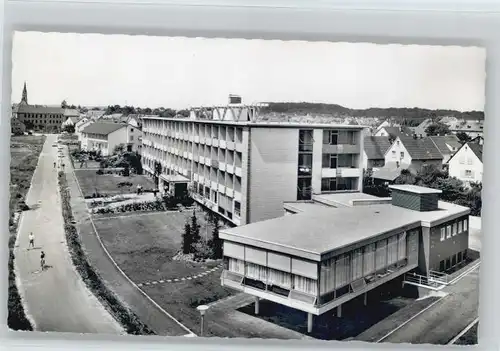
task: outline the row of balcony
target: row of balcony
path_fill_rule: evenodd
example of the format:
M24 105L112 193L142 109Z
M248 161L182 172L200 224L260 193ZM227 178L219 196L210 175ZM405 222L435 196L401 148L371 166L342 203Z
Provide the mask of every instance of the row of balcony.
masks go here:
M241 185L238 190L234 188L211 180L197 174L193 174L193 181L203 185L211 189L212 190L225 195L237 201L241 201Z
M344 167L338 167L336 168L322 168L321 173L321 178L344 177L362 177L362 168ZM307 165L298 165L298 176L303 177L312 177L312 167Z
M204 124L181 121L175 121L145 120L143 127L143 131L146 132L159 135L166 135L174 137L178 139L182 137L183 139L190 135L196 135L202 137L233 141L242 141L243 129L240 127L212 124Z
M191 136L185 142L193 143L201 145L205 145L211 147L230 150L231 151L243 152L244 148L241 142L228 141L224 140L214 139L201 138L197 136ZM160 140L154 141L150 138L143 138L142 143L147 146L164 151L168 151L171 149L191 149L193 145L181 145L178 141L174 141L170 142ZM194 145L195 147L198 145Z
M187 132L178 132L170 130L165 129L165 130L153 128L142 129L144 133L149 133L155 136L171 138L171 139L176 140L188 141L200 143L211 143L215 144L220 141L231 143L242 143L243 138L241 133L229 133L226 135L197 133Z

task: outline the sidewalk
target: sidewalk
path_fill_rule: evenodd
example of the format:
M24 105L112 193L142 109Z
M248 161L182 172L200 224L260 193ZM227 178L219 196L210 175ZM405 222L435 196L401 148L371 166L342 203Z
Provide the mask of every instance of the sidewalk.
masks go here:
M106 310L88 289L73 266L67 247L64 230L60 197L57 182L57 171L52 167L56 157L56 149L51 147L56 137L52 135L48 135L42 150L26 203L31 206L41 201L38 208L24 212L20 220L17 240L15 250L15 263L18 286L28 318L34 323L34 330L45 332L51 331L57 332L123 334L122 328ZM40 253L42 249L46 254L46 270L40 271ZM31 231L35 236L35 248L27 250L28 242L28 236Z
M176 321L166 314L125 277L112 261L101 244L96 234L84 199L80 192L75 175L71 166L70 162L66 162L67 166L65 171L71 195L71 206L78 231L85 251L90 264L94 267L109 288L114 291L121 301L135 313L140 319L144 323L157 334L163 336L182 336L189 334L189 330L185 329ZM67 149L64 156L68 156Z

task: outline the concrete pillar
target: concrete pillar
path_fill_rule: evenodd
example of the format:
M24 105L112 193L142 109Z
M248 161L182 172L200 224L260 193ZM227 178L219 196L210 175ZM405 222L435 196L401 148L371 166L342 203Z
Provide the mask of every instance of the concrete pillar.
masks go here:
M340 306L337 306L337 317L339 317L339 319L342 315L342 305L338 305Z
M255 297L255 315L258 315L259 313L259 305L260 301L259 297Z
M364 306L367 306L367 292L365 292L364 295Z
M310 333L312 332L313 324L313 317L312 313L308 313L307 316L307 332Z

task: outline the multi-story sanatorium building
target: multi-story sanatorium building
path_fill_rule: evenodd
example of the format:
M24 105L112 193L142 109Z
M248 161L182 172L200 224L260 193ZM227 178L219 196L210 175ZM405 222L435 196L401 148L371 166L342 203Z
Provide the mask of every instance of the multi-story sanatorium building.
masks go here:
M159 187L160 191L182 192L190 185L194 199L235 224L240 225L282 216L284 201L311 200L318 194L352 191L359 192L362 188L362 154L363 146L362 127L349 125L325 125L255 122L261 105L244 105L235 103L222 107L193 109L189 118L143 117L143 142L142 155L143 169L152 176L160 164Z
M340 317L342 304L362 295L366 306L368 292L386 283L399 279L405 283L421 286L444 282L444 271L460 263L466 258L468 246L468 222L469 208L438 201L440 190L408 185L393 185L391 198L380 199L366 194L341 194L329 195L330 200L337 208L316 203L286 203L284 216L239 227L221 230L219 236L223 239L224 269L221 278L222 285L256 296L255 310L258 314L259 298L294 308L308 313L308 331L312 331L313 315L320 315L335 308Z

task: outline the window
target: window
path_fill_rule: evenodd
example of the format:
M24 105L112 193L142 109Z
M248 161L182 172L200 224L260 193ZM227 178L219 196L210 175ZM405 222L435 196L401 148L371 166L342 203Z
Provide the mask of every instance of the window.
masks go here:
M468 177L472 177L472 171L470 170L465 170L465 176Z
M130 132L133 133L134 131L133 127L132 129L131 127Z
M451 237L451 225L448 225L446 228L446 237L447 239Z
M453 223L452 226L452 234L454 237L457 233L457 223Z
M130 141L133 141L134 139L134 137L132 136L130 136Z
M464 228L463 227L464 231L467 231L468 229L468 222L466 218L463 223L465 224L463 224Z
M239 217L240 216L241 206L240 202L236 201L234 203L234 211L235 215Z
M400 158L404 158L404 152L400 152Z
M472 165L473 163L473 162L472 158L467 158L467 163L468 165Z
M392 152L392 158L396 158L396 152L394 149Z
M462 233L463 231L463 223L464 222L460 221L458 223L458 233Z
M337 145L338 143L338 132L336 131L330 131L329 136L329 144L332 145Z
M291 274L277 270L269 268L268 269L268 284L272 285L276 285L287 289L290 289L291 283Z
M296 275L294 277L294 289L311 295L316 295L317 293L317 281L312 279Z
M323 178L322 180L321 191L333 191L337 190L337 179L335 178Z
M398 139L397 143L398 147L400 145L400 141Z
M464 156L460 156L459 158L459 162L460 164L464 164L465 162L465 157Z
M441 231L440 235L441 233L440 241L444 241L445 239L445 234L446 236L445 229L443 226L440 230L441 230Z

